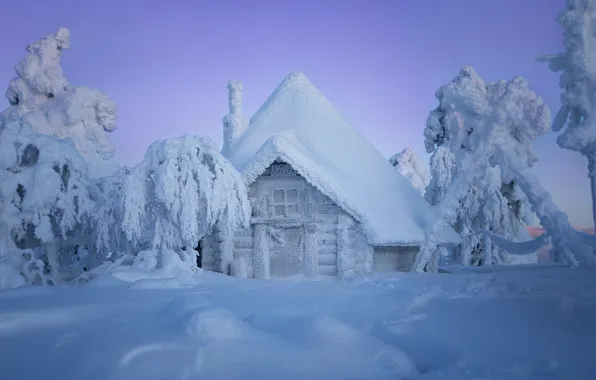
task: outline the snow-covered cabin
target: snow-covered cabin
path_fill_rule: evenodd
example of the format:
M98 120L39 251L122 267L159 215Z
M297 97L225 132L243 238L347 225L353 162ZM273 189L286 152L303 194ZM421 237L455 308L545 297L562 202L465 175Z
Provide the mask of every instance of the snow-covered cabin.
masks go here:
M265 278L298 275L339 275L343 277L362 272L398 270L409 270L423 240L426 226L425 213L430 206L412 186L371 143L349 124L303 74L293 73L284 80L248 122L242 115L242 84L235 81L229 83L229 113L224 119L224 146L222 152L243 175L247 183L252 210L250 228L237 230L232 234L216 230L200 242L201 266L206 269L244 277ZM449 227L443 233L440 240L445 245L458 243L460 237Z

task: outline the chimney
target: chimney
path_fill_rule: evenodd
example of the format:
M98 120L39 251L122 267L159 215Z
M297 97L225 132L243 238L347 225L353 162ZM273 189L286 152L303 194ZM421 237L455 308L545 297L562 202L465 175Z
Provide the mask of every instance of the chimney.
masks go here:
M246 128L247 123L242 114L242 91L243 87L242 82L233 80L228 82L229 113L223 119L223 145L222 154L227 157L233 150L234 146L239 138Z

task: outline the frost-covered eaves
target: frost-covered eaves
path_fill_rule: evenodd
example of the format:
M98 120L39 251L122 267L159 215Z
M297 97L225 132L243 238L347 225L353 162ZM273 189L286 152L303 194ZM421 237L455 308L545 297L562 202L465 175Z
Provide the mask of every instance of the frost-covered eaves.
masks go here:
M383 246L400 245L417 245L424 241L426 223L426 212L430 206L403 176L358 132L348 123L341 116L303 74L294 73L288 76L251 119L249 127L240 138L228 158L243 174L247 183L252 183L275 159L281 159L289 164L310 183L331 199L362 224L370 244ZM440 242L446 244L459 242L459 235L449 227L441 235Z

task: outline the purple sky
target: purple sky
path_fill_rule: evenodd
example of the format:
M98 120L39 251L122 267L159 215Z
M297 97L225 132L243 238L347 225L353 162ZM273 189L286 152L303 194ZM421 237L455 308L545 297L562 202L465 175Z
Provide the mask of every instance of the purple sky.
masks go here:
M564 0L382 0L214 1L188 0L164 1L117 0L91 1L69 0L5 1L2 7L3 21L0 25L0 83L7 83L14 75L14 65L24 57L24 46L64 26L72 31L72 48L63 55L63 68L71 83L99 89L115 100L119 107L119 126L113 137L119 160L128 165L141 160L148 145L155 140L188 133L208 136L221 143L221 119L227 110L226 82L230 79L244 80L244 109L249 117L289 72L303 71L346 118L356 126L387 157L409 146L426 159L422 133L427 115L437 104L434 95L439 86L451 80L462 65L471 64L487 82L519 75L529 78L531 87L556 111L559 97L558 76L533 59L538 55L561 51L562 30L556 22L556 16L564 6ZM592 226L587 165L580 154L558 148L552 133L536 142L540 161L535 169L543 184L575 225ZM1 99L0 107L7 106L7 100Z

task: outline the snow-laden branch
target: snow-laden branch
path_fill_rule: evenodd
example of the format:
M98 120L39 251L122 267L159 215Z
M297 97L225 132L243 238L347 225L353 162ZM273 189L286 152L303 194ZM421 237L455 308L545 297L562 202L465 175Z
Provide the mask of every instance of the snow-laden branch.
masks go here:
M33 132L28 124L13 120L4 120L0 125L0 262L10 263L30 283L35 281L48 283L60 281L60 263L72 259L72 257L61 257L61 247L68 241L78 240L85 233L95 205L91 195L93 186L88 179L87 166L83 158L69 142L60 140L52 136L41 135Z
M544 109L542 101L527 89L527 84L522 78L515 78L508 82L485 83L471 67L464 67L453 81L443 86L437 91L438 107L429 114L424 134L427 151L433 153L430 161L432 176L425 198L432 206L441 203L449 187L456 186L463 172L476 171L480 174L473 180L459 186L466 186L460 190L461 197L455 207L455 217L449 223L461 234L488 229L502 236L519 241L531 238L524 226L533 218L528 200L515 181L503 179L500 168L494 166L476 167L476 162L466 163L463 157L472 154L485 142L487 147L499 142L495 138L489 141L489 135L494 128L492 124L498 114L503 119L502 123L516 139L515 149L524 151L527 158L523 163L530 167L535 160L529 144L535 136L542 134L548 129L548 123L542 123L536 116L548 115L548 109ZM456 252L462 261L483 262L483 240L474 238L457 248ZM505 251L491 248L491 262L506 263L519 261L508 257ZM487 160L489 155L485 154L482 160Z
M428 223L429 227L426 232L425 242L411 267L411 271L418 272L422 272L432 257L437 248L438 242L438 238L440 231L456 219L459 202L465 195L469 186L479 174L485 171L489 167L486 155L490 153L490 149L480 142L481 148L471 154L461 156L464 164L473 169L459 173L453 180L453 184L447 188L446 192L441 202L431 207L427 216Z
M452 223L459 212L459 200L464 198L474 181L479 180L492 168L500 170L500 184L515 184L513 201L508 207L517 214L520 200L526 201L539 218L545 229L545 234L551 237L557 260L573 265L594 266L596 257L586 253L585 246L575 239L574 230L569 223L566 215L559 210L531 170L536 157L531 146L536 137L548 131L550 123L550 112L540 97L530 90L525 79L517 77L508 82L500 81L487 86L470 66L462 69L458 77L436 92L441 105L430 115L425 135L427 148L432 149L434 145L448 146L456 153L455 160L463 169L456 172L443 199L432 210L425 246L417 258L415 270L423 270L436 246L436 233L446 223ZM484 210L493 211L493 205L484 203ZM501 233L488 225L480 228L488 228L497 233ZM457 138L445 138L449 133Z
M207 138L185 135L181 137L155 142L150 146L143 162L131 170L124 183L122 228L128 239L140 248L147 245L157 248L165 248L176 250L186 247L195 247L199 240L218 223L218 227L232 231L238 226L245 226L249 222L251 210L243 177L219 152L215 144Z
M529 241L519 242L511 241L505 238L499 236L489 231L485 230L483 233L488 236L493 244L506 251L510 254L519 255L524 255L533 253L537 251L541 248L549 244L550 244L550 237L546 234L542 234L537 238Z

